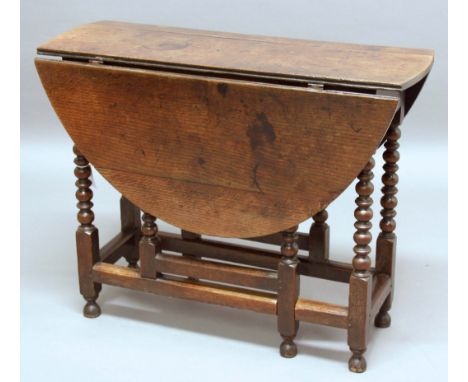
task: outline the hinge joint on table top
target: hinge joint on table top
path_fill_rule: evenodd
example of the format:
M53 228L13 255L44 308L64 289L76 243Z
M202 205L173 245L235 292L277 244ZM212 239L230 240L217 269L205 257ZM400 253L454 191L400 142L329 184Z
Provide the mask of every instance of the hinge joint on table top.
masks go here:
M324 87L324 84L322 83L309 83L308 82L307 87L315 90L323 91Z
M72 61L97 65L109 65L117 67L151 70L174 73L194 75L195 76L212 77L221 79L223 78L235 80L258 82L288 86L307 88L313 91L325 92L330 91L336 91L348 93L378 95L397 96L401 93L400 89L384 88L374 85L368 85L349 83L331 82L324 80L316 80L312 82L308 79L302 78L289 78L264 74L234 72L205 68L188 67L183 65L158 63L137 62L133 62L123 59L109 57L69 55L61 53L60 56L64 61ZM59 55L47 52L38 52L51 57Z
M89 59L89 63L93 64L97 64L102 65L104 63L104 59L101 57L95 57L91 59Z

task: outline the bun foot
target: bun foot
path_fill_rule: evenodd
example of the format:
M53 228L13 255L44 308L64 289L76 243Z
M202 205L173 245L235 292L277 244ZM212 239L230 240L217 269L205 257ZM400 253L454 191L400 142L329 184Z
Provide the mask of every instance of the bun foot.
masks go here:
M362 354L364 352L353 352L353 354L349 360L348 365L351 372L359 373L363 373L366 369L367 367L366 360Z
M101 309L97 303L93 300L88 300L83 309L83 315L88 318L97 318L101 313Z
M386 328L390 327L391 323L391 317L388 312L379 312L375 319L375 326L379 328Z
M292 358L296 356L297 354L297 347L293 340L289 339L286 339L281 343L280 348L280 353L282 357L287 358Z

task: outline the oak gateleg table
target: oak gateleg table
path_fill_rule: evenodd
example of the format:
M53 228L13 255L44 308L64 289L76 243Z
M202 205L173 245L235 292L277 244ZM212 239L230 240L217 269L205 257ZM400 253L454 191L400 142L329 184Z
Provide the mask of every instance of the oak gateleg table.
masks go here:
M84 25L56 37L38 48L37 70L51 104L74 143L79 228L76 233L80 290L86 301L84 316L94 318L102 312L96 300L104 284L277 315L282 357L294 357L298 351L294 341L300 321L347 329L351 371L362 372L366 369L365 353L371 322L382 329L390 326L396 247L395 222L397 195L400 125L411 108L433 64L433 52L429 50L344 44L103 21ZM354 239L354 256L350 265L329 259L329 230L326 207L357 179ZM92 210L91 165L121 193L121 232L101 248ZM300 275L349 283L349 305L343 306L300 298ZM376 263L370 266L374 152L384 144L380 229L375 245ZM182 229L179 235L158 231L156 217ZM247 239L245 246L235 245L203 236ZM255 249L248 240L277 245L279 250ZM313 218L309 233L297 233L298 223ZM128 261L128 267L114 264L123 257ZM297 254L305 249L307 256Z

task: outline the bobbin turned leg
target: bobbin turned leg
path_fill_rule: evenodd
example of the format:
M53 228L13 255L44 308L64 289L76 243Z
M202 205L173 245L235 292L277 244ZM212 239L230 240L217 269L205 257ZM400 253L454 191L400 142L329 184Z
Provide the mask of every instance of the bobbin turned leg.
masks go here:
M91 168L86 158L81 154L75 145L73 149L76 156L74 162L76 165L74 173L77 178L76 185L77 186L76 197L78 201L77 206L79 210L77 217L80 225L77 229L76 234L78 265L80 292L86 301L83 311L84 316L90 318L94 318L99 316L101 312L100 306L96 303L102 285L92 281L92 266L99 261L99 243L98 230L92 223L94 219L94 214L92 210L93 205L92 201L93 193L90 187L92 183L89 178L91 175Z
M138 245L140 238L139 232L141 231L141 224L140 209L123 196L122 196L120 200L121 233L129 232L133 232L137 233L134 240L134 248L132 252L125 255L129 267L136 268L139 260Z
M147 213L143 213L142 220L143 220L142 231L142 236L139 243L140 269L141 277L154 279L157 275L156 266L156 255L161 252L161 241L157 234L159 229L155 223L156 219L155 217Z
M398 177L397 173L398 167L397 163L400 157L398 151L399 145L398 141L401 134L398 123L393 123L389 129L386 136L385 149L383 156L385 163L383 167L384 171L382 178L383 185L381 203L382 208L381 213L382 218L380 222L380 227L381 231L377 239L376 254L376 273L384 273L390 276L392 280L392 291L383 304L379 312L375 318L375 326L381 328L386 328L390 326L391 322L391 318L388 312L391 307L393 295L394 272L396 253L396 246L397 238L394 232L396 227L396 223L394 219L396 215L395 209L398 201L396 195L398 190L396 186L398 182Z
M370 231L371 227L372 209L372 200L371 195L373 191L373 185L371 181L373 177L372 169L375 161L371 159L359 175L356 190L358 194L356 201L357 207L354 214L356 219L355 225L356 231L354 235L354 240L356 244L354 248L355 255L352 262L353 267L353 271L350 278L349 295L349 315L348 344L352 353L349 363L349 367L350 371L361 373L366 370L366 361L363 355L366 350L367 344L369 325L369 319L371 303L371 295L372 279L370 271L371 260L368 256L371 250L369 244L372 238Z
M328 212L324 209L313 216L314 223L311 226L309 233L309 260L316 262L326 262L329 258L329 240L330 230L329 225L325 222L328 218Z
M299 322L295 320L295 307L299 294L300 280L297 269L299 262L297 255L298 251L297 236L296 232L298 227L296 226L282 232L282 238L281 253L282 257L278 266L278 298L277 302L278 318L278 329L283 339L280 349L281 356L288 358L294 357L297 353L297 347L294 341L298 328Z

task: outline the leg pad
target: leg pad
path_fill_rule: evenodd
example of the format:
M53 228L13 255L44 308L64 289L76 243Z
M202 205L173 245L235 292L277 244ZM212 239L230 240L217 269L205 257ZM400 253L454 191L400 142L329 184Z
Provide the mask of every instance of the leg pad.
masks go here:
M374 322L376 327L381 328L386 328L390 327L391 323L391 318L390 314L386 311L382 311L378 313L379 314L375 317L375 321Z
M282 357L287 358L292 358L296 356L297 354L297 347L292 338L285 338L281 344L280 347L280 353Z
M353 353L348 363L349 369L352 372L358 373L362 373L366 371L367 365L366 360L363 355L364 351L352 350Z
M101 313L101 309L99 305L97 304L95 300L91 299L86 302L86 303L83 309L83 315L88 318L95 318L99 317Z

